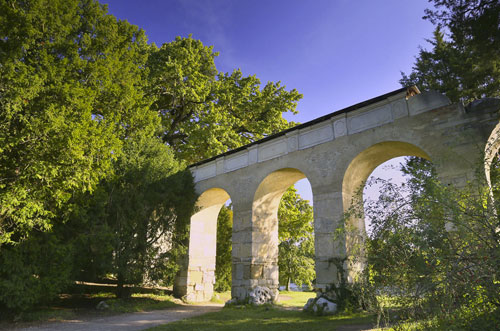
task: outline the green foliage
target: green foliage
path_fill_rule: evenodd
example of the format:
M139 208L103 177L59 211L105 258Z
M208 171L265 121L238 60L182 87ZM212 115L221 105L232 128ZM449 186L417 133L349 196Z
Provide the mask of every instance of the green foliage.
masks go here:
M299 286L306 284L311 287L315 277L314 262L314 245L313 222L313 210L308 201L301 198L293 186L286 191L281 200L278 212L279 232L279 256L278 261L280 273L280 283L286 286L288 291L290 282L293 282Z
M106 8L94 0L4 0L0 5L0 259L9 259L10 270L24 269L19 275L9 274L9 269L1 267L3 292L16 298L9 306L16 309L53 297L71 278L95 280L115 276L122 291L124 283L135 284L146 281L170 285L185 253L189 219L196 198L191 174L184 167L189 163L203 159L277 132L292 125L282 118L282 112L294 112L301 95L295 90L288 91L278 83L268 83L262 87L255 76L244 77L239 70L230 73L219 73L215 67L213 49L190 37L180 38L159 48L148 45L143 31L108 14ZM35 253L30 259L27 252L37 248L67 264L47 263L44 268ZM221 281L227 283L230 278L226 264ZM43 233L47 233L47 242L42 242ZM0 303L8 300L0 295Z
M436 8L432 10L427 10L424 18L428 19L437 26L432 40L428 40L434 48L430 51L421 49L410 75L402 74L401 85L408 86L414 84L426 90L433 89L444 93L453 101L461 101L465 103L484 97L500 97L500 2L493 0L467 0L463 1L445 0L432 0Z
M217 233L216 268L215 274L216 282L213 289L218 292L222 292L231 290L232 268L232 232L233 214L230 207L223 206L219 214L217 222Z
M295 90L288 91L279 83L269 82L261 88L259 79L254 76L243 77L241 71L236 70L231 73L220 73L215 66L214 59L218 54L213 52L213 47L204 46L201 41L188 38L177 37L173 42L163 44L161 48L152 50L148 60L149 76L149 97L153 100L152 109L160 114L163 127L161 133L163 140L173 148L179 158L191 163L205 159L238 147L290 127L294 123L289 123L281 117L283 112L296 113L297 102L302 96Z
M92 191L99 181L111 173L113 160L121 154L122 140L134 131L153 130L157 124L157 116L148 110L148 103L140 87L148 48L143 31L123 21L119 22L94 0L41 0L25 1L7 0L0 2L0 244L21 242L34 229L46 231L52 227L55 219L65 220L73 206L68 202L75 193Z
M4 246L0 253L0 306L17 311L31 309L35 304L51 302L71 281L72 262L71 258L73 249L72 245L60 241L56 235L47 233L38 233L27 240L15 246Z
M79 255L80 268L86 266L90 268L82 272L97 277L109 273L116 275L120 291L124 284L138 284L146 280L160 281L176 273L176 261L172 254L178 255L169 248L174 244L181 244L185 234L185 227L194 207L196 197L192 177L189 171L182 171L182 165L175 160L169 147L156 138L141 138L128 141L124 147L124 153L116 161L114 176L99 186L98 194L89 196L88 208L81 212L79 228L74 234L82 230L78 240L82 247L89 247Z
M485 325L499 324L500 290L499 275L500 255L500 235L498 231L500 223L486 183L472 183L461 189L443 185L437 180L435 170L428 161L411 157L402 168L403 173L410 178L401 188L389 182L384 183L380 197L376 204L365 205L365 214L372 222L372 233L366 242L367 260L366 271L374 292L392 297L400 307L399 318L415 320L436 317L443 323L460 318L467 329L484 318Z

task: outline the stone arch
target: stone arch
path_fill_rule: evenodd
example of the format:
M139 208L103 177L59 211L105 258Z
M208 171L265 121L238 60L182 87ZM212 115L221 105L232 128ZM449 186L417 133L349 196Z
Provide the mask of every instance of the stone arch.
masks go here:
M210 188L203 192L199 197L196 204L197 211L192 216L190 222L189 244L187 257L187 261L184 261L184 267L176 281L176 287L175 291L177 296L184 297L189 301L197 302L210 300L213 295L213 288L215 281L216 248L217 232L217 221L219 213L222 207L230 197L226 190L219 188Z
M500 149L500 123L498 123L493 130L490 135L487 142L485 147L484 158L485 176L488 184L491 188L490 168L494 158L497 154Z
M362 194L363 187L370 174L381 164L396 157L405 156L415 156L430 160L430 156L423 150L419 147L410 143L399 141L385 141L373 145L365 149L356 156L349 164L343 178L342 185L342 195L344 212L348 211L351 206L361 198L358 194ZM361 242L366 234L365 233L364 217L352 217L346 225L352 227L356 230L356 235L349 231L346 232L345 243L347 256L355 256L362 257L357 262L347 268L351 277L357 271L363 267L362 258L363 252L358 249L363 246Z
M280 201L283 195L288 188L299 180L307 177L302 171L292 168L284 168L275 171L266 176L259 185L254 195L252 210L252 240L251 261L249 273L250 287L258 286L265 286L271 289L276 297L278 293L279 283L278 256L278 209Z
M376 167L385 162L393 158L403 156L415 156L430 160L430 156L418 146L406 142L396 141L385 141L373 145L365 149L354 158L350 163L344 175L342 185L343 205L345 211L350 207L356 193Z

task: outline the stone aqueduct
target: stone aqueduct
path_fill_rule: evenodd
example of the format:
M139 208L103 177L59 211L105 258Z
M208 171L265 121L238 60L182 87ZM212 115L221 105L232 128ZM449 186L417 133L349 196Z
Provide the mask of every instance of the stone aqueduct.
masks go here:
M277 295L278 285L278 229L277 212L280 199L287 188L304 177L309 180L313 194L315 249L316 288L321 289L338 280L334 262L348 254L350 248L347 240L335 238L334 233L355 192L377 166L392 158L400 156L418 156L431 160L436 167L441 180L449 184L460 185L474 177L475 165L486 156L486 161L490 161L498 150L500 126L498 122L500 103L499 99L483 99L465 107L460 104L453 104L444 96L435 92L420 93L416 87L398 90L333 113L191 166L199 195L198 211L191 219L189 253L175 282L174 293L191 301L202 301L211 299L215 280L216 226L219 209L230 198L233 206L232 263L232 297L241 300L246 298L250 290L257 286L267 286ZM362 221L354 226L362 227Z

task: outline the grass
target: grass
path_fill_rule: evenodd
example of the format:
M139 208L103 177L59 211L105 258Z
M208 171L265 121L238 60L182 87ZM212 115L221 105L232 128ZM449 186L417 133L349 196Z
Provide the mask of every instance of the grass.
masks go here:
M113 315L114 314L136 312L170 308L178 305L175 299L170 295L159 291L156 293L134 293L130 298L122 299L116 298L113 292L82 293L66 294L62 295L56 300L49 305L26 311L15 313L7 311L0 311L0 330L5 323L20 322L32 322L59 321L85 317ZM109 305L109 309L101 311L95 308L100 301L104 301Z
M280 305L290 307L303 307L308 300L309 298L313 298L317 295L316 294L315 292L306 292L286 291L280 291L280 293L278 301L278 305Z
M231 299L231 291L226 291L224 292L216 292L213 297L211 301L212 303L226 304L224 303Z
M153 328L148 330L235 330L239 331L244 330L301 330L331 330L339 326L355 324L366 324L372 322L372 316L365 314L357 314L326 316L316 316L296 310L284 310L278 307L268 306L264 306L256 307L247 305L245 306L232 306L223 308L221 312L210 313L200 316L171 323Z
M110 306L109 310L110 312L121 313L135 312L164 309L174 307L178 305L174 302L175 300L172 296L168 295L142 294L132 294L131 298L124 299L120 299L116 298L105 301Z
M301 307L306 303L308 299L315 296L315 292L303 292L281 291L278 304L274 306L270 305L255 307L250 305L240 306L231 306L223 308L220 312L210 313L196 317L171 323L150 329L151 330L233 330L241 331L242 330L305 330L331 330L343 325L360 324L370 324L373 319L372 315L362 313L352 314L341 314L333 316L315 316L296 309L290 310L282 309L290 307ZM226 301L230 299L230 292L218 293L219 301Z

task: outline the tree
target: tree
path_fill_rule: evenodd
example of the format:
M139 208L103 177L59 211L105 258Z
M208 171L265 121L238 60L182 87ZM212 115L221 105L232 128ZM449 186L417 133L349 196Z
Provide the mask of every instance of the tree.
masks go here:
M173 42L163 44L161 48L153 49L148 59L149 79L149 89L148 96L153 100L152 109L159 114L163 125L160 135L167 144L172 147L178 157L190 163L206 159L280 131L294 125L282 118L282 113L290 111L295 114L297 102L302 96L295 90L288 91L279 83L268 82L262 89L259 80L254 76L244 77L240 70L235 70L231 74L218 72L213 59L219 54L213 52L213 48L205 46L199 40L177 37Z
M215 291L222 292L227 291L231 289L232 267L232 231L233 215L231 207L223 206L218 216L217 225L217 238L216 261L216 269L215 273L216 281L214 288Z
M433 89L444 93L454 102L461 101L465 103L485 97L500 97L500 2L493 0L432 0L435 6L433 10L427 9L424 18L430 20L436 27L433 39L428 41L432 44L433 49L429 51L421 49L414 65L412 72L408 75L402 73L401 85L408 86L414 84L424 89Z
M191 172L183 171L183 165L176 161L170 148L156 138L143 138L128 141L125 145L123 155L117 159L113 177L101 183L98 194L90 197L91 201L88 207L81 216L78 230L89 229L83 232L91 235L78 235L78 231L73 232L73 236L78 236L82 247L87 247L92 251L82 251L80 267L87 266L98 272L97 276L109 273L116 275L119 296L125 296L129 294L124 288L124 284L140 284L147 280L152 281L163 281L177 271L171 269L176 262L171 258L171 246L182 242L182 234L174 230L187 223L193 211L196 198Z
M500 290L498 266L500 262L500 235L498 231L500 223L485 182L475 182L462 189L456 189L438 182L432 163L419 158L410 158L402 167L403 172L409 179L401 188L389 182L384 183L380 197L376 204L365 205L365 214L372 222L372 232L366 243L367 259L367 272L375 293L384 294L397 301L402 310L397 314L404 320L428 320L428 327L456 328L467 329L473 326L480 329L492 329L500 320ZM432 317L438 318L433 322Z
M149 103L141 88L148 47L143 31L106 13L106 8L93 0L38 0L28 1L6 0L0 2L0 245L18 243L28 237L32 229L47 231L53 227L55 220L64 221L74 207L69 201L74 194L93 190L99 181L112 173L113 160L121 155L123 141L134 132L155 130L158 123L156 114L148 110Z
M279 254L278 261L280 273L280 284L285 284L288 291L290 283L293 282L299 286L303 284L311 285L315 277L314 258L313 210L308 201L301 198L293 186L286 191L281 200L278 212L279 232Z

